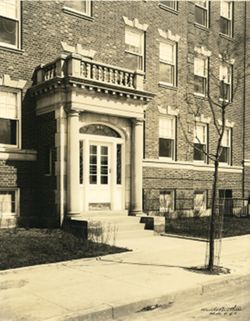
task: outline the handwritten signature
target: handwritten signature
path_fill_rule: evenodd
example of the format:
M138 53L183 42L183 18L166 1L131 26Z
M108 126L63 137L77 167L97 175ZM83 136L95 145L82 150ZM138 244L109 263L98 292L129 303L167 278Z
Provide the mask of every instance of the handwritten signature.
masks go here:
M201 311L210 313L208 314L210 315L228 315L230 316L235 315L239 312L242 311L242 307L238 305L234 305L232 306L216 306L209 308L202 308Z

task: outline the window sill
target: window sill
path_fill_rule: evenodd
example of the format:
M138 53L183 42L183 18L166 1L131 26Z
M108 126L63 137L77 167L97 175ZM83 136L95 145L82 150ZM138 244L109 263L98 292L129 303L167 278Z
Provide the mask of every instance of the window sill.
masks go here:
M232 102L231 100L223 99L224 98L219 98L219 101L220 103L225 102L223 103L228 104Z
M160 8L164 10L174 14L177 15L179 14L179 11L175 9L173 9L169 7L168 7L165 5L160 3L159 6Z
M16 148L10 148L0 146L0 159L3 160L20 160L35 161L37 158L37 152L34 150L23 150Z
M196 27L199 29L204 30L202 31L210 32L209 27L208 27L201 25L200 24L195 22L194 25Z
M158 85L160 87L172 90L177 91L178 88L176 86L172 86L169 84L163 82L159 82Z
M200 99L207 100L207 96L203 94L195 93L194 94L195 97Z
M12 48L12 47L5 46L1 44L0 46L0 50L6 51L19 54L23 54L24 52L24 50L16 48Z
M63 12L64 12L70 15L75 16L79 18L81 18L89 21L93 21L94 19L93 17L83 13L75 11L69 8L65 7L63 8Z
M219 31L219 36L230 41L234 42L235 41L234 38L228 35L224 34L220 32Z
M161 156L160 155L158 159L160 160L158 161L167 162L176 162L176 160L172 158Z
M195 164L208 165L207 161L193 160L193 161Z
M219 167L222 167L227 168L232 166L232 165L225 162L219 162Z

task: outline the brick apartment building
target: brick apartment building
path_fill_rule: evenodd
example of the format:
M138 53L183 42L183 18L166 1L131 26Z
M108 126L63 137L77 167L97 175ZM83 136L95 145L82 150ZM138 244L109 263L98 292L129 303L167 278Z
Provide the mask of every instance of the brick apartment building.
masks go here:
M206 155L193 147L193 143L213 153L216 139L216 131L207 96L219 92L218 81L224 78L228 101L232 100L226 112L226 128L222 143L222 150L219 174L219 196L236 199L248 198L250 191L250 79L244 71L249 60L250 44L247 40L250 27L250 4L246 2L210 1L37 1L0 0L0 210L1 226L12 226L18 220L23 221L62 222L64 217L90 217L93 212L156 213L182 210L190 213L198 207L209 214L213 165ZM187 98L191 94L199 103L199 112L193 108ZM227 50L230 54L227 63L220 61L219 56ZM240 78L234 97L235 80ZM216 112L216 119L220 125L220 114Z

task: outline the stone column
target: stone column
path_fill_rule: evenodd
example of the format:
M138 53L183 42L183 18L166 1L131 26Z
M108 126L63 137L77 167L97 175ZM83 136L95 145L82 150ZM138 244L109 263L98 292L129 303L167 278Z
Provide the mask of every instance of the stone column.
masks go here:
M68 193L67 202L67 208L68 216L72 217L80 214L79 189L79 113L73 109L68 112L68 147L67 152L68 150L67 157L67 195Z
M137 119L133 121L132 142L132 152L133 150L132 157L132 187L131 185L132 192L131 196L132 200L131 213L132 215L141 214L142 212L142 171L143 149L143 119Z

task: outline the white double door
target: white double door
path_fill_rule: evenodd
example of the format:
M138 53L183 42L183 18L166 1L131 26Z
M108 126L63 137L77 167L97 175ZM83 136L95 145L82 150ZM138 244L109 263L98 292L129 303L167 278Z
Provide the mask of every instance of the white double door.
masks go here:
M81 141L80 142L80 188L82 197L81 198L81 206L83 211L120 210L123 208L123 198L122 175L122 144L118 141L114 139L114 141L96 141L92 139L86 139Z

